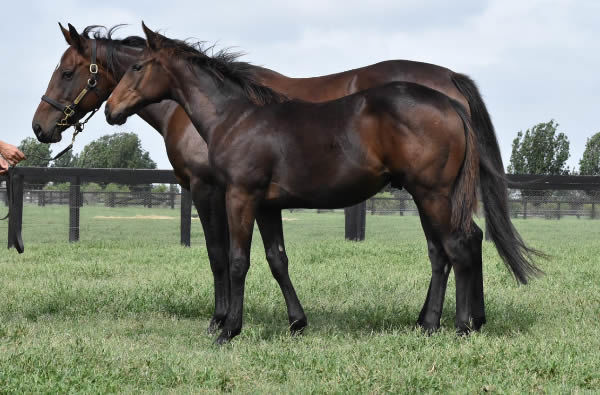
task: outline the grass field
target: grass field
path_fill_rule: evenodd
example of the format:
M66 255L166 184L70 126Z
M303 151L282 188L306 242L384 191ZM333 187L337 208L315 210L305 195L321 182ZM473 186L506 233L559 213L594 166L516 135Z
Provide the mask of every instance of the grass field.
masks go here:
M488 323L481 332L462 339L454 336L454 281L450 281L441 331L428 338L413 326L425 297L430 273L424 240L417 217L367 216L367 242L343 242L343 216L338 214L284 213L286 238L291 275L310 322L303 337L289 337L284 301L265 261L257 232L254 240L251 270L248 275L243 333L229 345L217 348L205 331L212 311L212 279L197 218L194 222L192 248L178 246L178 211L153 209L151 214L176 217L171 220L100 219L107 211L83 208L81 243L67 244L66 208L26 208L25 213L25 254L19 256L14 250L2 252L0 264L0 392L219 392L224 391L261 393L358 392L569 392L600 391L600 221L568 219L516 221L516 225L530 244L554 256L550 261L540 262L547 275L526 286L517 286L488 242L484 246L484 270ZM133 209L113 209L111 216L148 215L148 210Z

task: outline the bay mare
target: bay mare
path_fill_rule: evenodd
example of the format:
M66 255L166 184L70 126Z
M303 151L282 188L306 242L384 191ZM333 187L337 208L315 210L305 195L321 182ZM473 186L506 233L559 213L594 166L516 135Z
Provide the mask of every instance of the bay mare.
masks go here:
M448 261L454 269L456 281L456 326L460 333L467 333L473 326L473 268L481 265L481 232L471 220L475 206L480 166L486 170L481 179L490 177L497 196L507 197L503 178L486 159L480 161L479 147L468 116L461 104L436 90L410 82L399 82L373 88L322 104L288 100L284 95L256 82L244 69L225 60L211 57L184 42L169 39L144 27L149 48L125 74L107 102L105 110L108 122L123 124L128 117L148 104L167 99L175 100L183 107L198 131L208 145L209 159L217 183L226 186L226 205L230 242L230 307L218 343L227 342L241 331L245 277L249 267L249 253L255 217L263 233L269 232L262 219L276 217L281 224L281 209L295 207L322 208L343 207L357 203L371 196L387 183L408 189L417 204L428 243L432 267L447 267ZM487 219L504 232L498 252L511 251L506 260L516 277L524 281L539 270L528 259L529 251L510 223L507 211L490 205L487 210L496 213ZM423 322L427 328L439 324L438 311L425 311ZM291 323L306 319L304 315L294 316L299 310L286 299ZM442 289L433 279L430 289ZM486 206L492 200L483 196Z

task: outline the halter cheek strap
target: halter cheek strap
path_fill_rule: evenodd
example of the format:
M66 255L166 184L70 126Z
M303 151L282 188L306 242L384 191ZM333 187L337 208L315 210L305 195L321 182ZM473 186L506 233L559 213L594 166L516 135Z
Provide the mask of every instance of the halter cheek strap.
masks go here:
M56 123L59 126L76 126L80 125L81 129L84 123L98 110L99 106L93 110L89 117L82 123L71 123L70 118L74 116L78 106L88 92L92 91L99 97L101 96L98 92L97 83L99 77L98 72L98 66L96 61L97 49L96 40L91 40L91 62L89 67L90 77L87 82L87 84L77 96L71 104L63 104L45 95L43 95L41 99L63 113L64 117Z

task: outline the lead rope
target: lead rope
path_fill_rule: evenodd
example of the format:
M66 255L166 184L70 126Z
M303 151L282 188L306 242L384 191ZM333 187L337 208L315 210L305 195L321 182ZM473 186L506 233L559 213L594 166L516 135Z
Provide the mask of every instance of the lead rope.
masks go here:
M77 135L82 132L85 124L97 110L97 109L91 112L84 122L74 125L75 129L74 134L73 132L71 143L65 148L52 158L48 159L39 155L34 154L25 152L26 158L32 158L44 161L46 165L60 158L70 150L73 148L75 140Z
M61 157L73 148L76 137L79 133L83 132L85 125L93 115L97 112L99 108L96 108L87 116L83 122L77 122L74 126L75 130L72 136L71 143L64 149L48 161L48 163L56 160ZM40 158L39 156L36 158L45 160L45 158Z

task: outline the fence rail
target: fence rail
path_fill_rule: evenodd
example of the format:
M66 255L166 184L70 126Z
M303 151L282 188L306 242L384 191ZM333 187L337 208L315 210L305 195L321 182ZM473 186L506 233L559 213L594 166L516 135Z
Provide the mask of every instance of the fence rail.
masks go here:
M177 202L180 206L180 242L186 246L190 245L192 199L189 191L183 189L181 194L173 191L162 193L143 191L120 192L116 191L82 191L81 186L85 183L116 183L130 185L148 185L153 183L178 184L173 170L121 169L40 168L18 167L12 171L10 179L0 175L0 181L10 181L13 199L9 208L11 214L8 226L8 247L20 247L24 203L41 205L69 205L69 241L79 241L80 221L80 209L84 204L110 207L131 205L149 207L161 206L175 209ZM533 217L558 218L568 215L589 217L593 219L598 217L597 209L600 204L600 176L556 176L508 175L510 209L512 217L525 218ZM396 191L393 197L385 198L377 197L345 209L345 237L350 240L365 240L366 214L418 215L418 210L410 195L404 191ZM42 189L42 186L50 182L70 182L69 189L62 191ZM6 194L0 189L1 199L6 200Z

